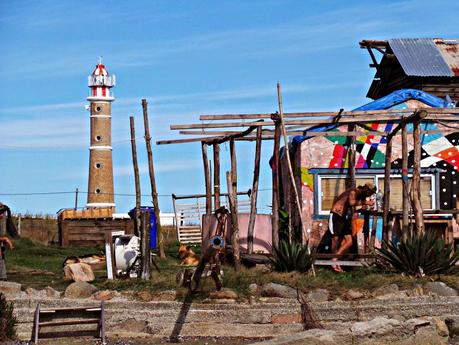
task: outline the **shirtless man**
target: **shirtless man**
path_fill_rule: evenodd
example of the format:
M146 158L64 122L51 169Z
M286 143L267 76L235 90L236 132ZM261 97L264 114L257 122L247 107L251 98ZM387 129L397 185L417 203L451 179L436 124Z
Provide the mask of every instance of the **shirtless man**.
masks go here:
M332 253L335 253L339 255L346 253L352 245L352 229L350 223L346 218L352 207L359 206L365 207L374 205L374 200L370 198L376 191L376 189L367 183L366 185L346 190L336 198L330 211L329 224L329 230L332 236ZM343 271L339 265L334 265L333 268L336 272L341 272ZM337 261L337 258L333 258L332 261Z

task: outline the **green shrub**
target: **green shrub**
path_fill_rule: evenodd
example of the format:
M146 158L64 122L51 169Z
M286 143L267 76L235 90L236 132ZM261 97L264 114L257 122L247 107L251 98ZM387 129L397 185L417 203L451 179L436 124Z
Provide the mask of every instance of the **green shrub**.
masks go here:
M280 240L278 246L273 246L272 251L273 255L270 259L272 266L274 271L281 272L288 272L297 271L301 273L307 272L311 267L314 261L313 254L311 250L307 245L303 246L303 245L295 241L290 244L288 241Z
M433 232L426 232L423 234L412 234L395 245L391 242L383 241L383 245L381 249L377 249L377 253L381 263L384 265L392 267L395 271L413 276L417 276L430 275L450 272L459 258L454 252L454 248L452 244L446 245L442 239L438 239Z
M5 296L0 292L0 341L2 341L10 339L14 339L16 336L16 328L17 320L13 314L13 303L7 302Z

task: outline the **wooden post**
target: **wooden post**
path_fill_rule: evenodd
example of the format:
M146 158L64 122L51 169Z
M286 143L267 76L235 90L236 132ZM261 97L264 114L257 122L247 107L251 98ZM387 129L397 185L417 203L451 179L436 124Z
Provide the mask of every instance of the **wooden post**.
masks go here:
M143 117L144 121L145 139L147 153L148 159L149 173L151 189L152 197L152 201L154 209L156 224L157 236L156 236L159 249L159 254L162 259L166 257L164 249L163 237L160 219L160 211L158 199L158 195L156 186L153 160L151 144L151 138L149 130L149 125L147 105L147 101L144 99L142 99Z
M78 206L78 196L79 190L80 189L76 188L75 195L75 205L74 209L77 210Z
M234 259L235 267L235 271L239 273L240 267L240 262L239 239L238 219L237 214L237 202L233 187L234 183L232 180L232 176L231 172L226 172L227 184L229 199L230 210L231 214L232 228L231 242Z
M214 168L214 174L213 178L214 182L214 202L215 210L219 208L220 206L220 147L218 143L214 143L213 146Z
M206 215L210 215L212 211L212 200L211 185L209 171L209 167L207 155L207 147L205 142L201 142L202 152L204 171L205 182L206 198Z
M301 237L300 242L304 244L303 237L308 244L308 236L304 228L303 216L302 212L302 208L296 183L290 158L289 150L288 141L286 130L283 122L282 99L280 84L278 81L277 86L278 100L279 112L279 116L281 127L283 133L285 149L285 153L287 160L289 174L290 180L294 194L297 207L298 215L300 220L301 230ZM293 217L290 214L289 217Z
M382 239L385 241L391 241L391 235L389 238L389 232L392 233L391 229L389 229L389 223L390 201L390 195L391 191L390 184L391 166L392 146L392 137L388 136L386 138L386 145L384 179L384 184L383 207L383 228ZM374 243L374 239L372 236L371 242Z
M350 136L350 137L348 149L348 165L349 183L348 188L355 188L356 186L356 175L355 162L356 158L355 145L355 137L354 135ZM355 129L355 124L349 124L348 127L348 131L352 133Z
M140 231L141 220L140 219L141 196L140 185L140 181L138 165L137 158L136 146L135 135L135 127L134 118L132 115L130 118L130 124L131 144L132 156L135 182L136 200L135 223L136 235L141 236L141 241L145 234Z
M402 238L406 237L408 233L409 221L409 206L410 202L409 195L409 189L408 166L408 147L407 126L405 121L402 125L402 186L403 192L402 207L403 211L402 226Z
M249 222L248 227L247 244L247 248L248 254L253 254L253 236L255 223L257 212L257 207L256 209L257 201L258 188L259 180L260 164L262 136L262 127L257 127L257 137L255 154L254 171L251 199L251 205Z
M424 231L424 223L423 210L421 200L421 179L420 175L421 169L421 141L420 124L420 120L416 119L413 123L413 136L414 154L413 173L412 182L413 210L415 222L415 229L417 234L422 234Z
M278 246L279 242L279 208L280 204L279 191L279 159L280 141L281 129L277 114L273 114L273 119L275 123L274 143L272 161L272 246Z
M143 212L141 215L141 234L142 232L140 247L141 245L141 280L150 280L151 275L150 260L150 231L151 227L150 218L150 214L147 212Z
M237 163L236 158L235 141L234 139L230 139L230 147L231 165L232 185L234 196L235 194L235 198L237 194Z

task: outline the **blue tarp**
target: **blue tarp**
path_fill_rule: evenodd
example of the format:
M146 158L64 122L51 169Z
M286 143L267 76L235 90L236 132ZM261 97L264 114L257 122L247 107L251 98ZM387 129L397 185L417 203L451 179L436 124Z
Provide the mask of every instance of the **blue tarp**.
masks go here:
M425 104L437 108L450 108L454 107L454 103L449 103L443 99L432 95L423 91L414 89L404 89L395 91L388 95L366 104L353 110L354 111L377 110L381 110L388 109L404 102L412 99L420 101ZM313 132L322 132L337 128L341 124L337 123L335 124L331 124L315 126L306 130ZM307 139L311 138L311 136L295 136L292 140L292 145L295 147Z

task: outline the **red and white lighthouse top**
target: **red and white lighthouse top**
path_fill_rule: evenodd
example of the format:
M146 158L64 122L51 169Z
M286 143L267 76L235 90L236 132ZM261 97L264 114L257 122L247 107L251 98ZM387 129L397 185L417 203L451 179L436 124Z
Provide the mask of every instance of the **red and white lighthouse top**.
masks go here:
M105 98L113 100L110 90L116 84L116 80L115 75L110 75L101 61L97 64L92 74L88 78L88 85L91 89L91 93L89 98Z

